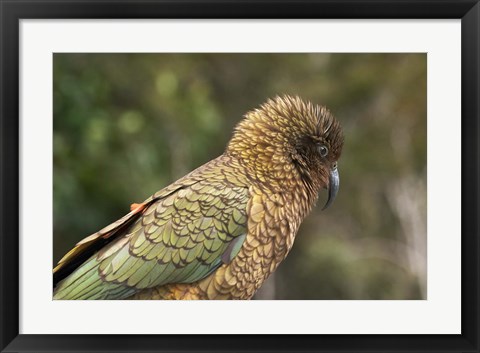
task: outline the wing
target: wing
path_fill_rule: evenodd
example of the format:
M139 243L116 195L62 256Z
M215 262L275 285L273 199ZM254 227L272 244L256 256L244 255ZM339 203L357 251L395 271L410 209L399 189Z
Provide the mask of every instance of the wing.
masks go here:
M54 299L120 299L125 298L143 289L171 283L191 283L206 277L223 263L230 262L239 250L245 238L247 218L246 207L249 196L248 190L243 183L239 182L238 175L228 175L229 168L223 168L214 163L214 168L207 168L193 178L194 182L185 183L161 197L153 197L145 202L142 210L136 214L137 218L121 235L117 234L115 240L102 248L64 280L58 283L54 295Z

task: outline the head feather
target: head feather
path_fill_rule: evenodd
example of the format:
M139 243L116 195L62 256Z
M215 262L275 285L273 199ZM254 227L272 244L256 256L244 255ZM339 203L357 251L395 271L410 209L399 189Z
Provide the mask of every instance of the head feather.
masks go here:
M270 99L258 108L247 113L242 121L236 126L234 134L227 147L227 153L235 156L260 177L273 179L300 178L302 174L309 173L309 160L304 161L304 170L298 170L298 165L295 160L299 152L299 148L305 144L325 144L329 149L330 153L329 158L330 162L335 162L340 156L343 143L343 133L340 125L327 108L319 105L315 105L296 96L283 95ZM311 165L312 169L318 166Z

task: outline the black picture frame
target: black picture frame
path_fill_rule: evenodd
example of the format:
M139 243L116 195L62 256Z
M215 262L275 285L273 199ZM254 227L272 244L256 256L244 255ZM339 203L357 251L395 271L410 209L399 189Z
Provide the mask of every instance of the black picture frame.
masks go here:
M2 352L187 352L191 351L218 352L264 352L268 351L295 352L441 352L479 352L479 249L478 214L479 102L480 6L478 0L300 0L248 0L244 1L208 0L176 0L164 1L154 0L100 1L78 0L40 0L36 1L0 0L1 26L1 87L0 151L1 155L0 252L1 275L0 308L0 348ZM457 335L247 335L240 337L233 335L29 335L19 334L19 20L26 19L65 19L88 18L92 19L159 18L248 18L340 18L344 19L361 18L377 19L422 18L461 19L462 141L461 177L462 183L462 263L461 285L462 297L462 333Z

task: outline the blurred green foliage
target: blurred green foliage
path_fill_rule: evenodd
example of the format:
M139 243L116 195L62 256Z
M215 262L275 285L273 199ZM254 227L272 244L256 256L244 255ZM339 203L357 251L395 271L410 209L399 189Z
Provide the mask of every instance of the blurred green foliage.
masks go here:
M54 263L78 241L127 213L131 202L139 202L188 172L222 153L235 125L247 111L276 95L291 94L328 106L344 127L345 145L339 164L341 187L337 200L331 208L322 212L318 206L305 221L289 256L255 297L263 299L426 299L426 54L54 54L54 135ZM326 195L321 194L319 204L323 203Z

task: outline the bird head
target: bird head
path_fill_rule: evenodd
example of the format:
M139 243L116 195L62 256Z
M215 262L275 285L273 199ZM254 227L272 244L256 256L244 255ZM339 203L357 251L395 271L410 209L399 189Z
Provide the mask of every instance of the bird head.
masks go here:
M227 152L237 157L261 182L269 184L277 188L289 188L300 185L307 191L308 198L316 200L321 188L328 188L329 192L328 199L324 209L328 207L334 200L339 187L339 176L337 166L337 162L341 154L344 139L342 129L340 125L327 108L288 95L269 100L258 108L247 113L244 118L237 126L227 148Z

